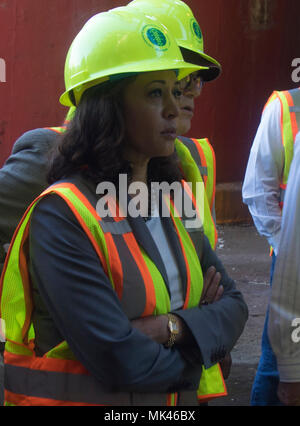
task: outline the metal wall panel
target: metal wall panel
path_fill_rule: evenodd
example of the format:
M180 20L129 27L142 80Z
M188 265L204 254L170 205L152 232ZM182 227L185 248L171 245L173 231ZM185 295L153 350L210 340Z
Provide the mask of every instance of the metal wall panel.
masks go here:
M197 102L196 115L189 135L195 137L209 137L217 154L217 181L222 182L242 181L250 149L260 118L262 108L272 90L298 87L292 80L292 60L300 56L300 0L187 0L198 19L204 35L206 51L223 64L223 75L216 81L206 85L202 95ZM5 60L5 83L3 79L3 60L0 69L0 167L10 154L13 143L22 133L33 128L59 125L64 118L65 110L57 101L64 87L63 72L65 56L72 39L90 16L115 6L127 5L128 1L108 0L0 0L0 59Z

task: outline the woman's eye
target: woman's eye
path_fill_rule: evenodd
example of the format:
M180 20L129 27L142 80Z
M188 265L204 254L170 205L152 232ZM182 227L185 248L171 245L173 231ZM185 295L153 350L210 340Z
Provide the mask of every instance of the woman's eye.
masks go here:
M177 89L173 91L173 94L176 99L179 99L182 95L182 91L178 89Z
M162 96L162 90L158 88L156 89L151 90L150 94L149 92L150 97L158 97Z

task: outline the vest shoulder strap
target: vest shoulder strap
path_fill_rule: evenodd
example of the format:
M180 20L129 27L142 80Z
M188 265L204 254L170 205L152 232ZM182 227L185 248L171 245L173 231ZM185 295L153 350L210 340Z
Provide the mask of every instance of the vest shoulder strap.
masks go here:
M281 185L284 186L287 184L289 173L290 168L294 153L294 143L298 132L300 128L300 111L298 112L296 111L300 103L300 89L293 89L295 90L288 91L276 92L281 104L281 122L282 142L284 147L285 157L284 169L282 179Z
M66 130L66 126L64 124L63 126L57 127L48 127L44 128L47 129L59 134L63 134Z
M177 138L187 147L190 152L199 169L201 175L204 181L205 187L206 185L207 177L208 175L207 162L203 151L201 147L196 145L193 139L192 139L180 136L182 137Z

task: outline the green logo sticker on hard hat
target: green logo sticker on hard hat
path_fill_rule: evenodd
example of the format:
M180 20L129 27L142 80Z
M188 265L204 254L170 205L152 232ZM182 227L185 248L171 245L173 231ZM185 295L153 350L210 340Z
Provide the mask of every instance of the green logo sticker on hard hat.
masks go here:
M200 42L202 42L203 41L201 28L195 19L192 19L191 22L191 28L193 35L195 35L197 40Z
M145 42L152 47L163 51L168 50L170 45L170 41L167 35L160 29L154 26L150 26L148 25L143 28L142 34Z

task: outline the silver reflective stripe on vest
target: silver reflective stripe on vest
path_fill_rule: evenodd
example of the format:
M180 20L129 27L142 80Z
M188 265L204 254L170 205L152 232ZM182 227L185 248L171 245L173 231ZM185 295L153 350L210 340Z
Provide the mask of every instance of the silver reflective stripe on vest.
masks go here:
M130 405L130 393L111 393L103 389L102 385L92 375L77 374L73 374L57 372L34 370L22 367L5 364L5 390L18 394L34 397L48 399L54 399L60 401L90 404L113 405Z
M198 165L198 167L202 177L204 177L208 176L208 171L207 167L201 166Z
M124 234L132 232L132 229L129 224L127 220L122 220L118 222L111 222L103 220L102 221L98 221L104 233L110 233L113 235L124 235Z
M178 138L189 150L192 157L196 163L202 177L207 177L208 175L208 168L202 165L200 156L196 146L195 145L194 141L188 138L182 136Z
M280 201L278 202L283 203L284 201L286 190L282 188L280 188Z
M64 404L73 403L84 404L118 406L149 405L166 406L168 394L162 393L110 392L104 389L100 382L96 380L93 376L86 374L75 374L35 370L22 367L5 364L5 374L4 381L6 390L15 394L22 395L29 397L46 399L64 402ZM46 403L41 401L40 405L46 405ZM193 392L193 398L195 398L195 392Z
M289 108L290 110L290 112L300 112L300 106L298 107L299 106L294 106Z
M291 96L293 100L294 106L289 109L291 113L295 113L298 127L298 132L300 129L300 90L298 89L292 89L294 90L290 90L289 93Z

